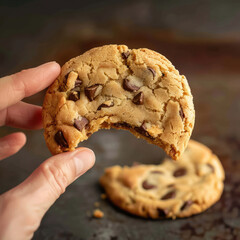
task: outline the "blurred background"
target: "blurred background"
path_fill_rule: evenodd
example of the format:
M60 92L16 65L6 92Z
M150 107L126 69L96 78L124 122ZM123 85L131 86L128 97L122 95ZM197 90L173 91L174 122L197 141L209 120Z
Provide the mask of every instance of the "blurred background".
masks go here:
M130 165L135 161L146 163L159 163L164 156L163 150L137 139L126 131L102 130L80 145L90 147L95 151L97 158L95 167L71 185L44 217L39 229L33 239L97 239L101 240L142 239L196 239L240 239L240 71L240 1L208 0L195 1L189 0L180 1L176 0L161 1L145 0L127 0L118 1L104 0L72 1L20 0L18 1L0 1L0 77L50 61L55 60L61 64L93 47L111 43L125 44L132 48L146 47L164 54L188 80L193 93L196 112L196 124L192 138L209 146L219 157L226 171L225 189L221 200L206 212L187 219L159 221L148 221L128 215L117 209L108 202L100 199L101 189L98 184L98 179L103 173L105 167L117 164L122 165ZM29 139L26 145L19 153L0 163L0 194L23 181L40 163L50 156L43 137L43 131L24 131ZM96 201L100 202L100 209L104 211L105 216L102 220L93 219L91 215ZM44 95L44 91L24 100L41 106ZM17 130L7 127L1 127L0 137Z

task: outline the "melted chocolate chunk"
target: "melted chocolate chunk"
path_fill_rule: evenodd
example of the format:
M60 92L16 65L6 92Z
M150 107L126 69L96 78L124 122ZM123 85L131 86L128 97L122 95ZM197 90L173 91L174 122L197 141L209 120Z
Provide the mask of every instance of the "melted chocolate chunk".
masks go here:
M89 87L85 88L85 95L88 97L89 101L93 101L97 96L99 93L97 93L98 88L102 85L96 84L94 85L93 85Z
M137 105L142 105L144 101L144 96L143 92L139 92L133 99L132 102Z
M108 108L114 106L113 102L110 103L112 104L108 105L103 103L104 104L99 105L99 108L98 106L97 110L101 110L101 108Z
M70 90L73 91L79 92L79 96L80 94L81 88L82 80L78 79L75 81L75 85L73 89Z
M78 92L80 96L80 90L81 90L80 86L77 86L72 89L70 90L73 91Z
M163 209L157 208L159 218L160 217L161 218L166 217L168 212L167 209Z
M64 77L63 81L59 88L60 93L61 92L65 91L66 86L67 82L68 76L70 72L68 73L64 76Z
M72 93L71 91L68 97L68 100L71 100L75 102L80 99L80 92L73 91Z
M156 73L154 69L150 67L147 67L148 70L152 73L153 77L153 79L156 75Z
M149 190L155 188L156 188L156 186L151 184L147 182L147 180L145 180L144 182L143 180L142 186L145 190Z
M194 203L190 200L186 201L185 201L180 210L183 211L193 204Z
M175 198L176 194L176 190L173 190L169 192L162 197L161 200L166 200L170 199Z
M78 78L75 82L75 87L80 87L83 81L79 79Z
M163 172L159 170L154 170L149 173L156 174L163 174Z
M166 186L169 188L174 187L176 185L174 184L170 184Z
M134 129L139 133L151 139L154 139L147 131L146 123L144 121L143 124L139 127L135 127Z
M68 144L65 138L64 137L63 133L61 133L63 132L59 130L55 135L54 138L57 144L61 146L61 147L68 148Z
M132 126L127 123L123 122L121 123L116 123L112 124L116 127L121 128L132 128L130 127Z
M173 176L176 177L180 177L186 175L187 171L187 169L183 167L181 168L180 168L174 171Z
M185 118L185 114L184 113L182 107L180 107L179 114L182 120Z
M80 118L82 119L75 119L74 122L74 127L78 129L80 131L82 131L84 128L89 122L87 118L83 117Z
M124 79L123 84L123 88L128 91L132 92L136 92L137 91L141 88L131 83L130 80L126 79Z
M214 167L210 164L208 162L207 166L211 169L212 173L216 172L215 171Z
M128 50L127 52L123 52L122 55L122 56L125 60L129 57L130 53Z

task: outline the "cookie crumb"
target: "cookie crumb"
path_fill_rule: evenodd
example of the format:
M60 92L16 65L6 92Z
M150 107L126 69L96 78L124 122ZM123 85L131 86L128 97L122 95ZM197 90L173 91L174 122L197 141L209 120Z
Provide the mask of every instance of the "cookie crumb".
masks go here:
M93 217L98 218L103 218L104 217L104 213L99 209L95 209L93 213Z
M101 194L100 198L101 196L101 199L105 200L107 198L106 194L102 193L104 194Z

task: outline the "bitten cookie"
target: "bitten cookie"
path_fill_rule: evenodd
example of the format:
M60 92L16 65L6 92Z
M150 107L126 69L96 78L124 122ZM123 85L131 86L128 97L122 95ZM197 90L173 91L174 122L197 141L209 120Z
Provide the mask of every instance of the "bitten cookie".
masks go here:
M165 159L163 163L159 165L139 165L131 167L126 167L114 166L105 170L105 174L100 178L100 182L105 190L108 197L115 205L132 214L147 218L166 218L187 217L202 212L219 200L223 190L224 170L217 156L213 154L209 148L195 141L190 140L188 146L179 161L173 161L170 159Z
M123 45L107 45L102 47L92 49L79 56L68 61L63 67L60 75L48 90L46 94L43 106L43 121L47 146L53 154L74 150L78 143L86 139L93 133L102 128L114 128L130 130L135 136L143 138L150 142L159 146L164 149L166 153L174 159L178 159L187 145L193 128L195 115L192 96L185 76L181 75L167 59L160 54L148 49L128 49L128 47Z

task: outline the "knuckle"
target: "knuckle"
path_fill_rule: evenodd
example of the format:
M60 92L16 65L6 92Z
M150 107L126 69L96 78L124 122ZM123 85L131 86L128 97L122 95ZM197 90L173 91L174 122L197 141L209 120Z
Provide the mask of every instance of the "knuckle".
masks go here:
M47 163L43 163L41 166L41 170L43 174L50 186L53 191L53 193L59 196L63 193L64 193L66 188L68 185L69 181L67 175L63 169L59 167L54 163L49 164Z

